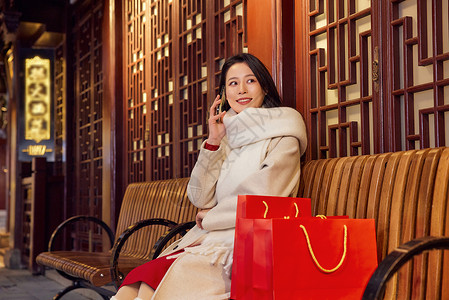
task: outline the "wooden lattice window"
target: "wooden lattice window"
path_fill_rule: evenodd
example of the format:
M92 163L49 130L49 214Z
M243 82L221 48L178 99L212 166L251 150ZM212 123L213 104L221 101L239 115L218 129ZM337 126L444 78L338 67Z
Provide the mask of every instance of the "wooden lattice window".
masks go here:
M175 12L176 8L180 1L175 4L168 1L153 1L150 5L149 10L150 14L149 43L148 93L149 97L149 103L146 107L150 117L146 126L146 130L149 138L149 142L147 150L149 155L148 165L146 167L146 174L149 178L160 179L173 178L175 161L173 161L174 153L174 143L177 138L176 133L175 124L179 122L179 117L176 113L178 106L174 104L174 76L176 60L174 57L179 55L178 51L173 49L176 45L173 37L177 37L179 33L177 26L181 23L181 19L175 16L180 12Z
M54 79L55 111L55 175L63 175L63 169L64 149L63 151L64 143L64 129L66 120L65 117L65 110L66 106L65 97L66 88L65 90L65 78L64 49L64 45L62 42L55 50L55 75Z
M102 155L103 91L102 50L102 35L103 1L84 1L74 8L73 13L74 26L72 37L72 44L74 48L74 102L75 112L74 121L75 139L74 143L75 153L75 174L74 201L75 205L69 213L75 215L88 215L102 218L102 163L103 159ZM80 244L72 246L81 249L92 248L90 243L92 240L101 243L101 231L99 227L91 224L79 225L74 231L76 236L81 238ZM93 249L97 247L94 241Z
M189 176L197 157L199 148L203 140L207 135L207 116L210 103L217 93L218 74L225 57L244 51L244 21L245 1L218 0L214 1L201 0L185 1L142 1L130 0L125 3L124 18L124 36L126 41L124 52L125 77L124 96L125 102L126 146L128 183L133 182Z
M207 1L202 1L202 7L183 4L180 11L182 18L185 22L181 25L181 32L179 40L181 60L177 83L181 83L178 100L180 105L180 140L181 172L182 176L189 176L197 158L198 152L203 141L207 136L207 121L210 102L218 92L218 84L220 71L226 57L244 51L244 3L240 1L216 1L212 24L206 23L206 17ZM213 40L207 40L207 30L212 30L210 26L214 25ZM212 43L214 52L207 51Z
M355 1L311 1L308 14L309 24L309 52L310 80L309 85L310 95L307 103L310 132L309 139L310 150L312 158L321 158L363 154L372 152L373 126L373 88L371 72L372 59L371 24L371 9L369 2L359 3L355 6Z
M308 95L306 100L310 147L309 159L354 155L443 146L449 144L449 90L448 86L449 52L449 26L446 16L449 10L447 1L408 0L404 1L379 1L373 2L357 0L345 1L317 1L309 1L307 9L309 51L307 55L309 68Z
M411 0L402 2L390 1L388 8L389 16L388 31L389 44L387 65L392 72L388 90L386 107L391 126L391 134L388 141L392 150L416 149L449 145L449 91L449 24L448 20L449 8L448 1Z
M126 108L124 117L127 133L127 148L125 152L127 156L128 179L130 182L141 181L140 179L144 178L145 168L145 143L149 138L146 132L147 120L147 109L146 104L149 98L147 94L146 81L145 79L149 72L144 67L148 50L147 42L148 36L147 32L148 28L147 22L148 14L146 13L147 1L126 1L125 6L124 25L125 49L123 57L125 68L124 94L127 96L124 99Z

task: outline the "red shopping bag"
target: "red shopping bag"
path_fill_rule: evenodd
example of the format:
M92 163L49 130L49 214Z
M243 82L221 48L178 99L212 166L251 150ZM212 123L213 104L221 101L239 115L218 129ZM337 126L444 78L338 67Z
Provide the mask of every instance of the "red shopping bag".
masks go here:
M302 217L311 217L311 200L303 198L245 195L239 195L238 201L233 263L232 273L231 296L232 299L273 299L271 298L263 298L262 294L265 294L273 289L271 274L272 266L271 230L270 218L291 219ZM265 222L266 225L260 224Z
M355 299L359 300L362 296L367 283L377 266L377 251L375 227L374 219L331 219L306 218L299 220L273 220L272 224L273 284L273 299L343 299L348 300Z
M342 217L324 219L303 217L299 218L249 219L238 213L241 218L237 220L236 229L231 294L231 299L361 299L366 284L377 265L376 241L374 219L350 219Z

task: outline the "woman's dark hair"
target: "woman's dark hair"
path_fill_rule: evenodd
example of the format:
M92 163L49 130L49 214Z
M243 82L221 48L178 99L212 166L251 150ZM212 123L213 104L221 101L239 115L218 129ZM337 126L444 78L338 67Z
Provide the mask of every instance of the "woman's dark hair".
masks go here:
M278 107L282 105L282 101L271 75L266 67L258 58L251 54L247 53L242 53L231 57L227 59L223 65L221 72L219 85L221 89L226 83L226 76L228 71L231 66L237 63L246 63L252 71L257 79L259 83L262 88L266 93L262 106L267 108L274 107ZM227 111L230 107L228 102L226 101L224 105L223 110Z

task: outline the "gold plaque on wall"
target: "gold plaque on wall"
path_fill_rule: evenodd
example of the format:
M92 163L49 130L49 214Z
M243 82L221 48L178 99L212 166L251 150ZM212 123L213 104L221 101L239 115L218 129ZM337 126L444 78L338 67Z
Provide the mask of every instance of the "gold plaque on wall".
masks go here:
M50 74L50 60L36 56L33 58L25 60L25 140L33 140L37 143L43 140L49 140L51 136L51 128L50 124L51 118L51 103Z

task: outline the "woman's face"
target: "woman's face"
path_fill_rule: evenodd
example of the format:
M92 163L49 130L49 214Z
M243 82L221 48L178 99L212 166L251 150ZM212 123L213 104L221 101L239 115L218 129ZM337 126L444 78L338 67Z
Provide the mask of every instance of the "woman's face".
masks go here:
M262 106L265 94L256 77L252 71L246 63L236 63L230 67L226 75L226 98L233 110L238 113L249 107L255 107L257 108Z

